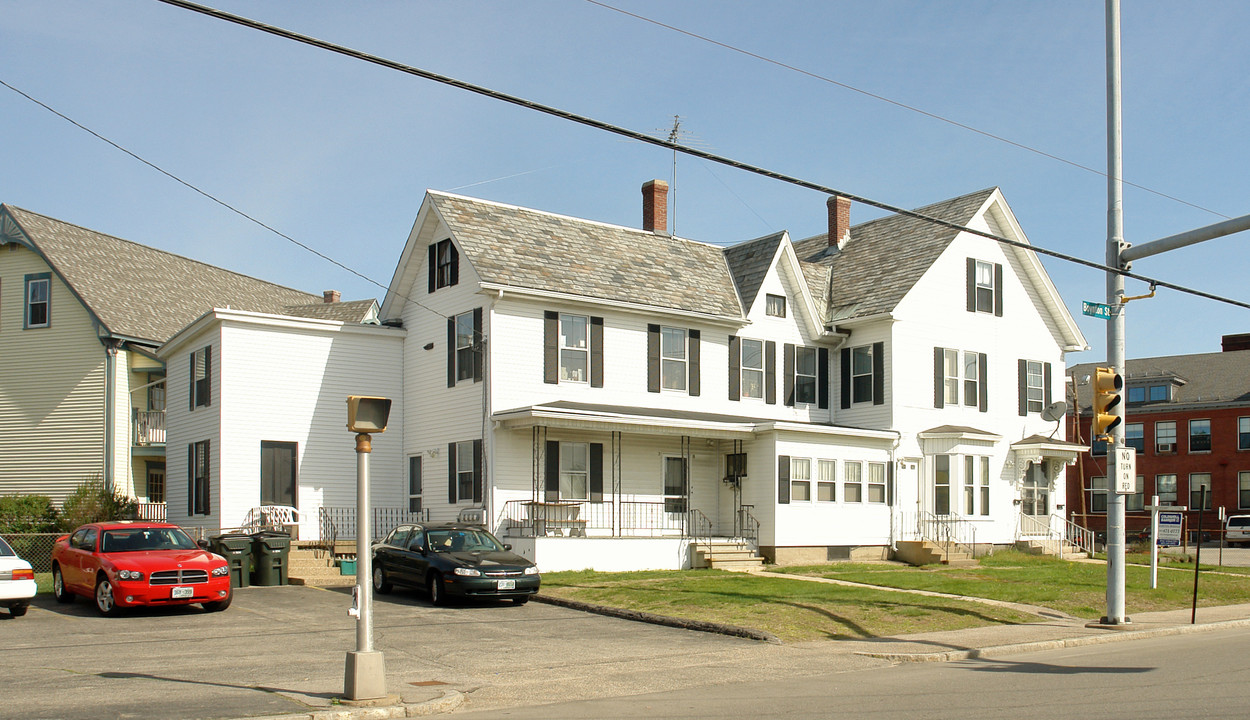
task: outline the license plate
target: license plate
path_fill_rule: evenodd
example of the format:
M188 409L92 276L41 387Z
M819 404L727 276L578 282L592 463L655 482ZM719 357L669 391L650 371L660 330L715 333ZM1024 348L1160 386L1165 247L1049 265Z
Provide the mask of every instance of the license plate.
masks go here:
M190 587L173 587L171 590L171 599L184 599L193 597L194 593L194 588Z
M497 581L497 590L512 590L516 588L516 581L512 579L502 579Z

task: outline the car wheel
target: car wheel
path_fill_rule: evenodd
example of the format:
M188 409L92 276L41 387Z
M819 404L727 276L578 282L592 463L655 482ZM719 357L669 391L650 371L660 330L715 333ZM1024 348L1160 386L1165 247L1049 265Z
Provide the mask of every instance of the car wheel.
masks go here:
M517 605L523 605L529 602L530 598L529 596L518 596L511 598L513 603Z
M106 575L101 574L97 581L95 592L95 601L97 609L103 616L116 616L120 611L117 605L113 587L110 581Z
M59 565L54 565L53 570L53 591L56 601L60 603L72 603L74 600L74 595L66 588Z
M19 617L24 616L27 612L28 608L28 604L17 604L9 607L9 614L13 617Z
M431 574L428 582L430 598L432 603L437 606L445 606L448 600L443 578L439 573L436 572Z
M378 593L385 594L390 593L393 588L392 583L389 582L383 569L378 566L374 566L372 573L372 579L373 589Z
M219 612L225 610L231 605L233 596L233 591L222 600L206 602L202 603L202 607L209 612Z

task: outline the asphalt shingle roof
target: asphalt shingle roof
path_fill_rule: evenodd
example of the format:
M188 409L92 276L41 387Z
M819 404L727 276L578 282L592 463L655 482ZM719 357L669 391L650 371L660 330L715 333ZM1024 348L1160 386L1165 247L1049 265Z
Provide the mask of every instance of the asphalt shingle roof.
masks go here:
M317 319L338 321L346 323L360 324L373 319L376 301L372 299L327 303L323 301L311 304L285 307L282 314L290 316Z
M7 205L0 205L0 210L8 214L29 241L113 335L160 344L207 311L215 307L257 312L281 314L291 307L322 302L321 296L294 290Z
M725 249L724 255L737 285L738 293L745 312L753 305L763 281L766 276L781 240L784 236L784 231L753 240L740 243Z
M555 215L549 213L430 191L429 200L450 230L483 282L675 309L718 316L740 317L743 313L727 263L719 247L644 231Z
M891 215L850 227L850 239L840 251L828 246L827 233L795 242L795 250L800 260L827 266L831 269L832 281L830 303L834 321L891 312L958 234L958 230L902 215ZM990 188L916 209L915 212L966 226L997 188ZM824 297L824 288L811 287L813 296Z
M1127 403L1127 387L1154 379L1166 380L1176 376L1184 382L1175 386L1170 401L1129 405L1129 413L1140 407L1142 412L1164 410L1170 405L1184 405L1202 403L1250 403L1250 350L1232 351L1168 356L1127 360L1124 399ZM1068 367L1068 374L1076 376L1078 383L1086 375L1093 375L1093 369L1106 363L1085 363ZM1082 410L1087 411L1090 406L1090 390L1083 389L1080 393Z

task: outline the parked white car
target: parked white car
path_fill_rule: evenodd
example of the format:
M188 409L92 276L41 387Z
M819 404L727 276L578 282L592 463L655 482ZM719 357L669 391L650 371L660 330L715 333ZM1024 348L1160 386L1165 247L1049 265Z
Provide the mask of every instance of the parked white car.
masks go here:
M31 599L37 593L37 586L31 564L17 556L13 549L0 537L0 607L5 607L14 618L26 614Z
M1250 515L1234 515L1228 517L1226 525L1226 533L1225 538L1228 545L1233 546L1240 543L1250 548Z

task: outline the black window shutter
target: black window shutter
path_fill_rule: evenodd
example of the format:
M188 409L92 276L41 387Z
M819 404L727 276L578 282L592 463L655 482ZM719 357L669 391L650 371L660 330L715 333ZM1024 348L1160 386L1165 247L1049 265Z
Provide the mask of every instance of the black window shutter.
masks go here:
M1027 416L1027 361L1021 358L1018 362L1018 412L1019 416Z
M483 466L483 442L480 438L473 441L473 503L480 503L483 501L484 489Z
M849 348L842 348L840 352L840 378L841 382L840 393L841 397L840 402L842 409L849 409L851 405L851 352Z
M544 383L551 384L558 384L558 372L559 368L558 349L558 313L554 311L544 311L544 341L543 345L544 369Z
M966 302L968 312L974 312L977 310L976 299L976 262L975 258L967 257L966 288L967 298Z
M787 406L794 406L795 402L794 397L795 348L795 344L785 343L783 346L783 404Z
M767 404L776 404L776 343L773 341L765 341L765 400Z
M884 404L885 375L885 368L884 345L883 341L872 344L873 368L873 405L880 405Z
M690 396L699 396L701 392L700 353L701 332L696 329L688 329L688 392Z
M205 468L202 486L202 497L201 510L204 515L211 515L211 441L203 440L204 450L204 462Z
M437 261L437 243L428 246L428 293L433 294L436 289Z
M188 480L187 491L188 505L187 513L190 517L195 514L196 487L195 444L191 442L188 446L187 476Z
M886 465L887 475L887 505L893 507L895 504L895 470L894 463L891 462Z
M212 394L212 350L211 346L204 347L204 384L203 405L207 406L211 406Z
M934 347L934 407L939 409L944 408L944 348L938 347Z
M790 504L790 456L786 455L778 455L778 503L783 504Z
M558 502L560 490L559 473L559 441L546 441L546 448L544 486L544 501L549 502Z
M660 326L656 324L648 324L647 329L647 391L656 393L660 392Z
M196 354L194 350L190 355L189 392L189 411L194 411L196 406Z
M447 387L451 388L455 386L457 377L456 368L456 321L454 316L448 318L447 327Z
M457 489L457 464L456 443L453 442L448 444L448 500L449 504L455 504L458 498Z
M448 238L449 247L451 258L451 266L450 279L448 284L453 286L458 284L459 258L458 252L454 244Z
M728 339L729 361L728 394L728 399L735 401L740 400L741 390L741 341L737 336L731 335Z
M473 326L474 336L472 342L474 348L473 357L473 372L474 381L480 381L483 379L484 367L484 358L486 347L483 341L484 336L483 329L483 310L480 306L473 310Z
M603 502L603 443L589 443L589 502Z
M817 376L818 388L818 408L823 409L828 409L830 400L829 395L829 353L828 348L822 347L818 349L818 372Z
M604 318L591 316L590 320L589 335L589 358L590 386L596 388L602 388L604 384Z
M994 314L999 317L1003 316L1003 265L995 263L994 268Z
M1044 405L1049 406L1052 402L1051 388L1052 380L1052 367L1050 363L1044 363L1043 366L1044 374L1043 381Z
M988 356L984 353L978 353L978 410L983 413L988 411Z

